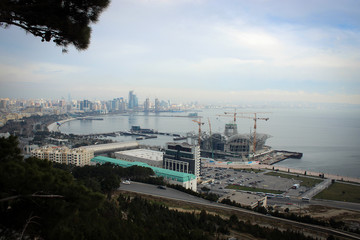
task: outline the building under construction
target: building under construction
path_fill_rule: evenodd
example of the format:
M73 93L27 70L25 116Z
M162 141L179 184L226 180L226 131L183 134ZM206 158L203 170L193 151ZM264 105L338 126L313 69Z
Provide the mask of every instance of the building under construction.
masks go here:
M241 161L247 161L253 159L254 154L258 152L262 152L268 149L270 147L265 146L265 142L271 135L257 133L255 132L251 134L239 134L237 130L237 125L234 121L234 123L225 124L225 129L224 134L217 133L211 134L202 134L201 139L201 156L206 157L234 160Z

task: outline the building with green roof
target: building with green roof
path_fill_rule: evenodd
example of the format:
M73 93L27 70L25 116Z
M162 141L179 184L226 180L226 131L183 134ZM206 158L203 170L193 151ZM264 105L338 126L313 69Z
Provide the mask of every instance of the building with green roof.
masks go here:
M96 163L104 164L105 163L110 163L118 165L122 167L125 167L138 166L151 168L154 172L156 176L162 177L170 183L173 184L177 184L182 186L186 188L189 188L196 192L197 188L197 177L193 174L184 173L156 167L151 166L145 163L139 162L130 162L112 158L102 156L98 156L91 159L91 162Z

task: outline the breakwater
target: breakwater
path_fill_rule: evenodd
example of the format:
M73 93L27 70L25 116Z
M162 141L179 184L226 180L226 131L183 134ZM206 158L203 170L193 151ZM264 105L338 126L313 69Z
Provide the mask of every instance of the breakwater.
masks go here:
M255 157L255 159L261 162L261 164L265 164L272 165L274 164L290 158L295 159L301 159L304 153L296 152L281 150L271 150L265 153L261 154L260 154Z

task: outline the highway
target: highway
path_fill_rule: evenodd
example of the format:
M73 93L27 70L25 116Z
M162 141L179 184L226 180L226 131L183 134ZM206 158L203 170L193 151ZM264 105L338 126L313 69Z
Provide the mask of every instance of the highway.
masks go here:
M280 205L287 205L285 204L294 205L301 205L303 206L311 204L312 205L318 205L343 209L356 211L360 211L360 204L347 202L334 201L324 200L310 200L310 202L305 202L300 199L296 199L292 198L291 199L279 198L268 198L268 204L273 205L275 204Z
M123 190L133 192L145 194L155 196L162 197L170 199L184 201L194 203L205 204L214 203L207 200L190 195L174 189L170 188L166 188L166 190L158 188L156 185L145 184L143 183L131 182L130 186L126 184L121 184L119 190Z
M360 240L360 236L350 233L337 230L330 228L320 226L297 222L290 220L279 218L272 216L262 214L252 211L240 208L230 206L218 203L212 202L169 188L161 189L154 185L133 182L130 184L121 184L119 190L132 192L154 196L174 200L182 201L190 203L199 204L224 210L230 210L252 215L264 218L271 219L277 222L287 223L300 228L304 228L323 233L327 234L331 234L335 236L340 236L349 239L356 239Z

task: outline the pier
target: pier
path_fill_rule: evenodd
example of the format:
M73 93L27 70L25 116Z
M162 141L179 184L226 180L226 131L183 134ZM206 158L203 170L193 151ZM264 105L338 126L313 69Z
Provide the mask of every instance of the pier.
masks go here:
M265 164L272 165L279 162L283 161L283 160L291 158L296 159L301 159L303 155L303 153L298 152L294 152L282 150L271 150L255 156L255 159L259 161L260 161L261 164Z
M178 134L172 133L158 132L157 130L151 129L143 129L139 126L132 126L132 128L128 131L117 131L105 133L98 133L82 135L82 136L93 137L106 137L127 136L135 136L137 141L138 140L142 140L146 139L157 138L159 134L160 135L169 136L173 136L175 141L176 138L181 138L181 140L186 139L186 137L183 137Z

